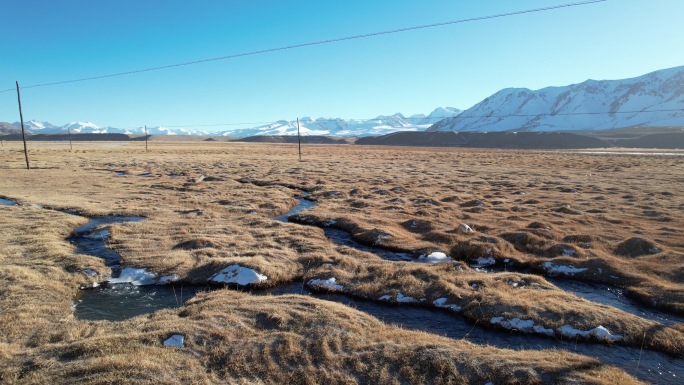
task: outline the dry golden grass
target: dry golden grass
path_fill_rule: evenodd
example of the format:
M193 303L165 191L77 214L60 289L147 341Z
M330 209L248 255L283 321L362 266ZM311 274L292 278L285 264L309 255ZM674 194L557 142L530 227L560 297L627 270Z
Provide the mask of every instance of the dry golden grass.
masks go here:
M308 190L319 205L306 215L322 224L332 219L362 242L374 243L380 233L391 235L380 242L396 250L441 251L468 262L483 255L509 259L542 273L544 261L589 268L575 278L621 285L646 302L681 313L684 309L684 246L681 242L684 200L676 188L684 176L681 158L634 156L590 156L578 154L485 150L306 146L304 162L297 162L294 146L214 143L154 143L146 154L142 143L76 144L74 153L61 143L31 143L33 171L22 170L22 154L16 143L7 143L0 151L0 196L55 208L70 208L87 215L144 215L146 221L112 226L111 246L122 254L124 263L164 274L177 273L187 282L204 282L214 273L232 262L251 267L268 276L267 286L300 279L336 277L350 294L371 298L398 292L431 301L442 296L462 306L465 317L485 325L492 316L530 318L550 328L568 324L584 330L600 325L626 337L626 343L639 347L646 331L648 348L681 355L684 350L684 331L681 326L667 327L564 293L538 276L513 273L482 274L462 264L426 265L382 261L377 256L332 245L319 228L276 222L271 217L286 212L300 192L281 185ZM495 383L629 383L633 380L620 371L604 367L589 359L558 352L508 352L419 333L404 332L342 306L298 297L263 299L228 291L199 297L180 312L166 311L116 324L74 321L69 303L79 285L89 280L75 270L88 267L106 274L102 261L86 256L74 256L64 237L85 219L30 207L0 207L3 229L0 238L2 267L2 318L23 317L21 325L1 325L0 358L12 357L0 373L9 382L115 382L139 376L141 384L154 382L154 372L161 372L161 382L190 382L281 383L299 374L309 382L429 382L443 379L445 383L478 382L493 378ZM175 330L189 333L190 350L160 349L159 340ZM623 243L637 236L648 255L625 255ZM538 283L534 289L514 289L508 282ZM462 234L457 228L464 222L476 231ZM563 248L576 250L574 256L561 256ZM34 224L26 236L16 229ZM112 170L126 171L126 177L117 177ZM321 312L339 315L333 318L321 316ZM195 184L201 174L209 178Z

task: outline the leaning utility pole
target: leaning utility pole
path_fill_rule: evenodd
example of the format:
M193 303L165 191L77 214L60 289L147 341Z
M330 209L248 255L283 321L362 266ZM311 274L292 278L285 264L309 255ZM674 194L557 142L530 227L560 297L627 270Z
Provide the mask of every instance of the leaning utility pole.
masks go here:
M70 129L71 128L67 127L68 131L70 146L70 150L73 151L72 139L71 136Z
M298 145L299 157L299 161L302 161L301 143L300 128L299 123L299 119L297 117L297 121L298 139Z
M30 170L30 167L28 154L26 142L24 125L22 109L21 102L20 93L20 89L18 81L16 81L16 85L18 100L18 102L20 117L22 133L22 137L23 141L25 157L27 170Z

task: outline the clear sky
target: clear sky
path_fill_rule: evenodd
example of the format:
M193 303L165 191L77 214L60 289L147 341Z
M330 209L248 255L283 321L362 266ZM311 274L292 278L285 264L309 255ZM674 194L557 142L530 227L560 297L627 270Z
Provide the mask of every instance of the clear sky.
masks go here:
M121 127L195 125L220 123L263 122L307 116L314 117L368 118L398 112L406 114L428 113L440 105L466 109L500 89L510 87L539 88L577 83L589 79L622 79L684 64L684 0L610 0L601 3L387 35L105 79L22 90L24 117L62 125L70 121L91 121L101 126ZM228 1L186 0L0 0L2 27L0 38L0 90L13 88L15 79L23 86L121 72L359 34L564 4L574 0L232 0ZM0 121L19 121L15 92L0 93ZM214 127L222 131L239 126Z

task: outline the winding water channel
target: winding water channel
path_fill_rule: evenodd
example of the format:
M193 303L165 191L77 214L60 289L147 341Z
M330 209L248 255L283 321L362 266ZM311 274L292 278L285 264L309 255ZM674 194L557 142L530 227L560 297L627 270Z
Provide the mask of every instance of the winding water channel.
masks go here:
M609 305L643 318L656 321L666 325L671 325L675 323L684 323L684 317L643 306L625 296L623 289L603 284L575 280L559 277L547 277L545 279L561 289L593 302ZM418 261L408 253L396 252L377 247L373 247L362 244L353 239L351 234L342 230L329 227L323 227L324 233L330 240L337 244L372 253L384 259L394 261ZM315 207L315 202L299 197L300 204L287 214L274 218L281 221L288 222L288 217L309 208ZM491 269L479 267L479 271L502 271L506 270L516 272L527 273L527 270L517 269L513 266Z
M344 295L313 292L300 282L263 290L252 291L253 295L274 295L297 294L312 296L323 300L341 303L367 313L387 323L397 325L407 329L424 331L456 339L465 339L474 343L518 350L525 349L561 349L597 358L604 363L617 366L643 381L660 384L680 384L684 375L684 361L657 352L622 346L611 346L595 343L588 343L489 329L470 323L460 316L447 311L410 306L401 306L356 299ZM74 305L76 318L90 320L122 320L161 309L178 307L199 292L213 289L205 286L169 285L136 286L131 284L111 284L79 292ZM624 296L621 291L606 286L568 280L550 279L558 287L593 301L610 305L640 316L664 323L681 322L681 317L644 308L634 303ZM139 217L93 217L89 223L76 229L69 240L77 246L77 252L101 257L117 274L120 255L107 247L106 241L109 234L107 226L117 223L143 220ZM349 234L339 230L326 228L325 232L333 242L375 253L389 260L415 260L405 254L359 245ZM289 216L315 206L315 202L300 197L300 204L287 213L274 219L287 222ZM15 203L4 199L2 204Z

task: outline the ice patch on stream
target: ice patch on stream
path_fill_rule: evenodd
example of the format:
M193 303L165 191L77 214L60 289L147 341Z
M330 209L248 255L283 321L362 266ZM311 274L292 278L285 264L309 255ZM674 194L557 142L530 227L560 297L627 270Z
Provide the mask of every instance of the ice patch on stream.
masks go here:
M398 292L395 297L389 294L379 297L378 300L383 301L395 301L398 303L413 303L422 302L426 300L421 298L420 302L413 297L404 295L403 293L399 292Z
M569 275L571 276L577 273L583 272L589 269L587 268L578 268L573 266L559 265L555 265L550 262L545 262L543 266L548 273L553 274Z
M600 325L592 329L584 331L585 330L576 329L571 326L567 325L563 325L557 329L563 336L571 337L575 337L579 336L587 338L588 337L594 337L597 339L602 340L617 341L622 340L623 337L621 335L613 334L607 329Z
M549 336L554 336L554 330L540 325L536 325L533 320L526 320L518 318L514 318L507 320L502 316L490 318L490 323L498 325L509 330L515 330L526 333L534 333ZM572 338L577 337L589 338L593 337L599 340L618 341L623 339L622 335L613 334L606 328L600 325L590 330L583 330L577 329L569 325L564 325L556 329L559 334L563 336Z
M111 284L116 284L129 283L138 286L148 285L152 285L157 283L156 274L148 272L143 268L134 268L126 267L128 268L123 268L119 277L114 278L110 278L107 282Z
M157 274L146 271L144 268L132 268L128 267L122 269L120 275L115 278L109 278L106 282L110 284L119 284L128 283L136 286L157 285L162 285L169 284L178 280L179 280L179 276L175 274L162 277L158 279ZM97 288L97 285L92 286Z
M514 318L510 320L505 320L504 317L494 317L490 319L490 324L496 324L506 329L511 330L515 330L527 333L535 333L550 336L554 336L554 330L546 328L540 325L535 325L534 321L530 320L525 320L517 318Z
M455 304L449 304L447 303L448 299L446 298L439 298L433 301L433 305L440 308L444 308L449 309L455 312L461 311L461 307Z
M326 289L332 291L343 291L344 286L336 283L336 278L333 277L328 279L313 279L309 280L307 284L310 286L322 289Z

